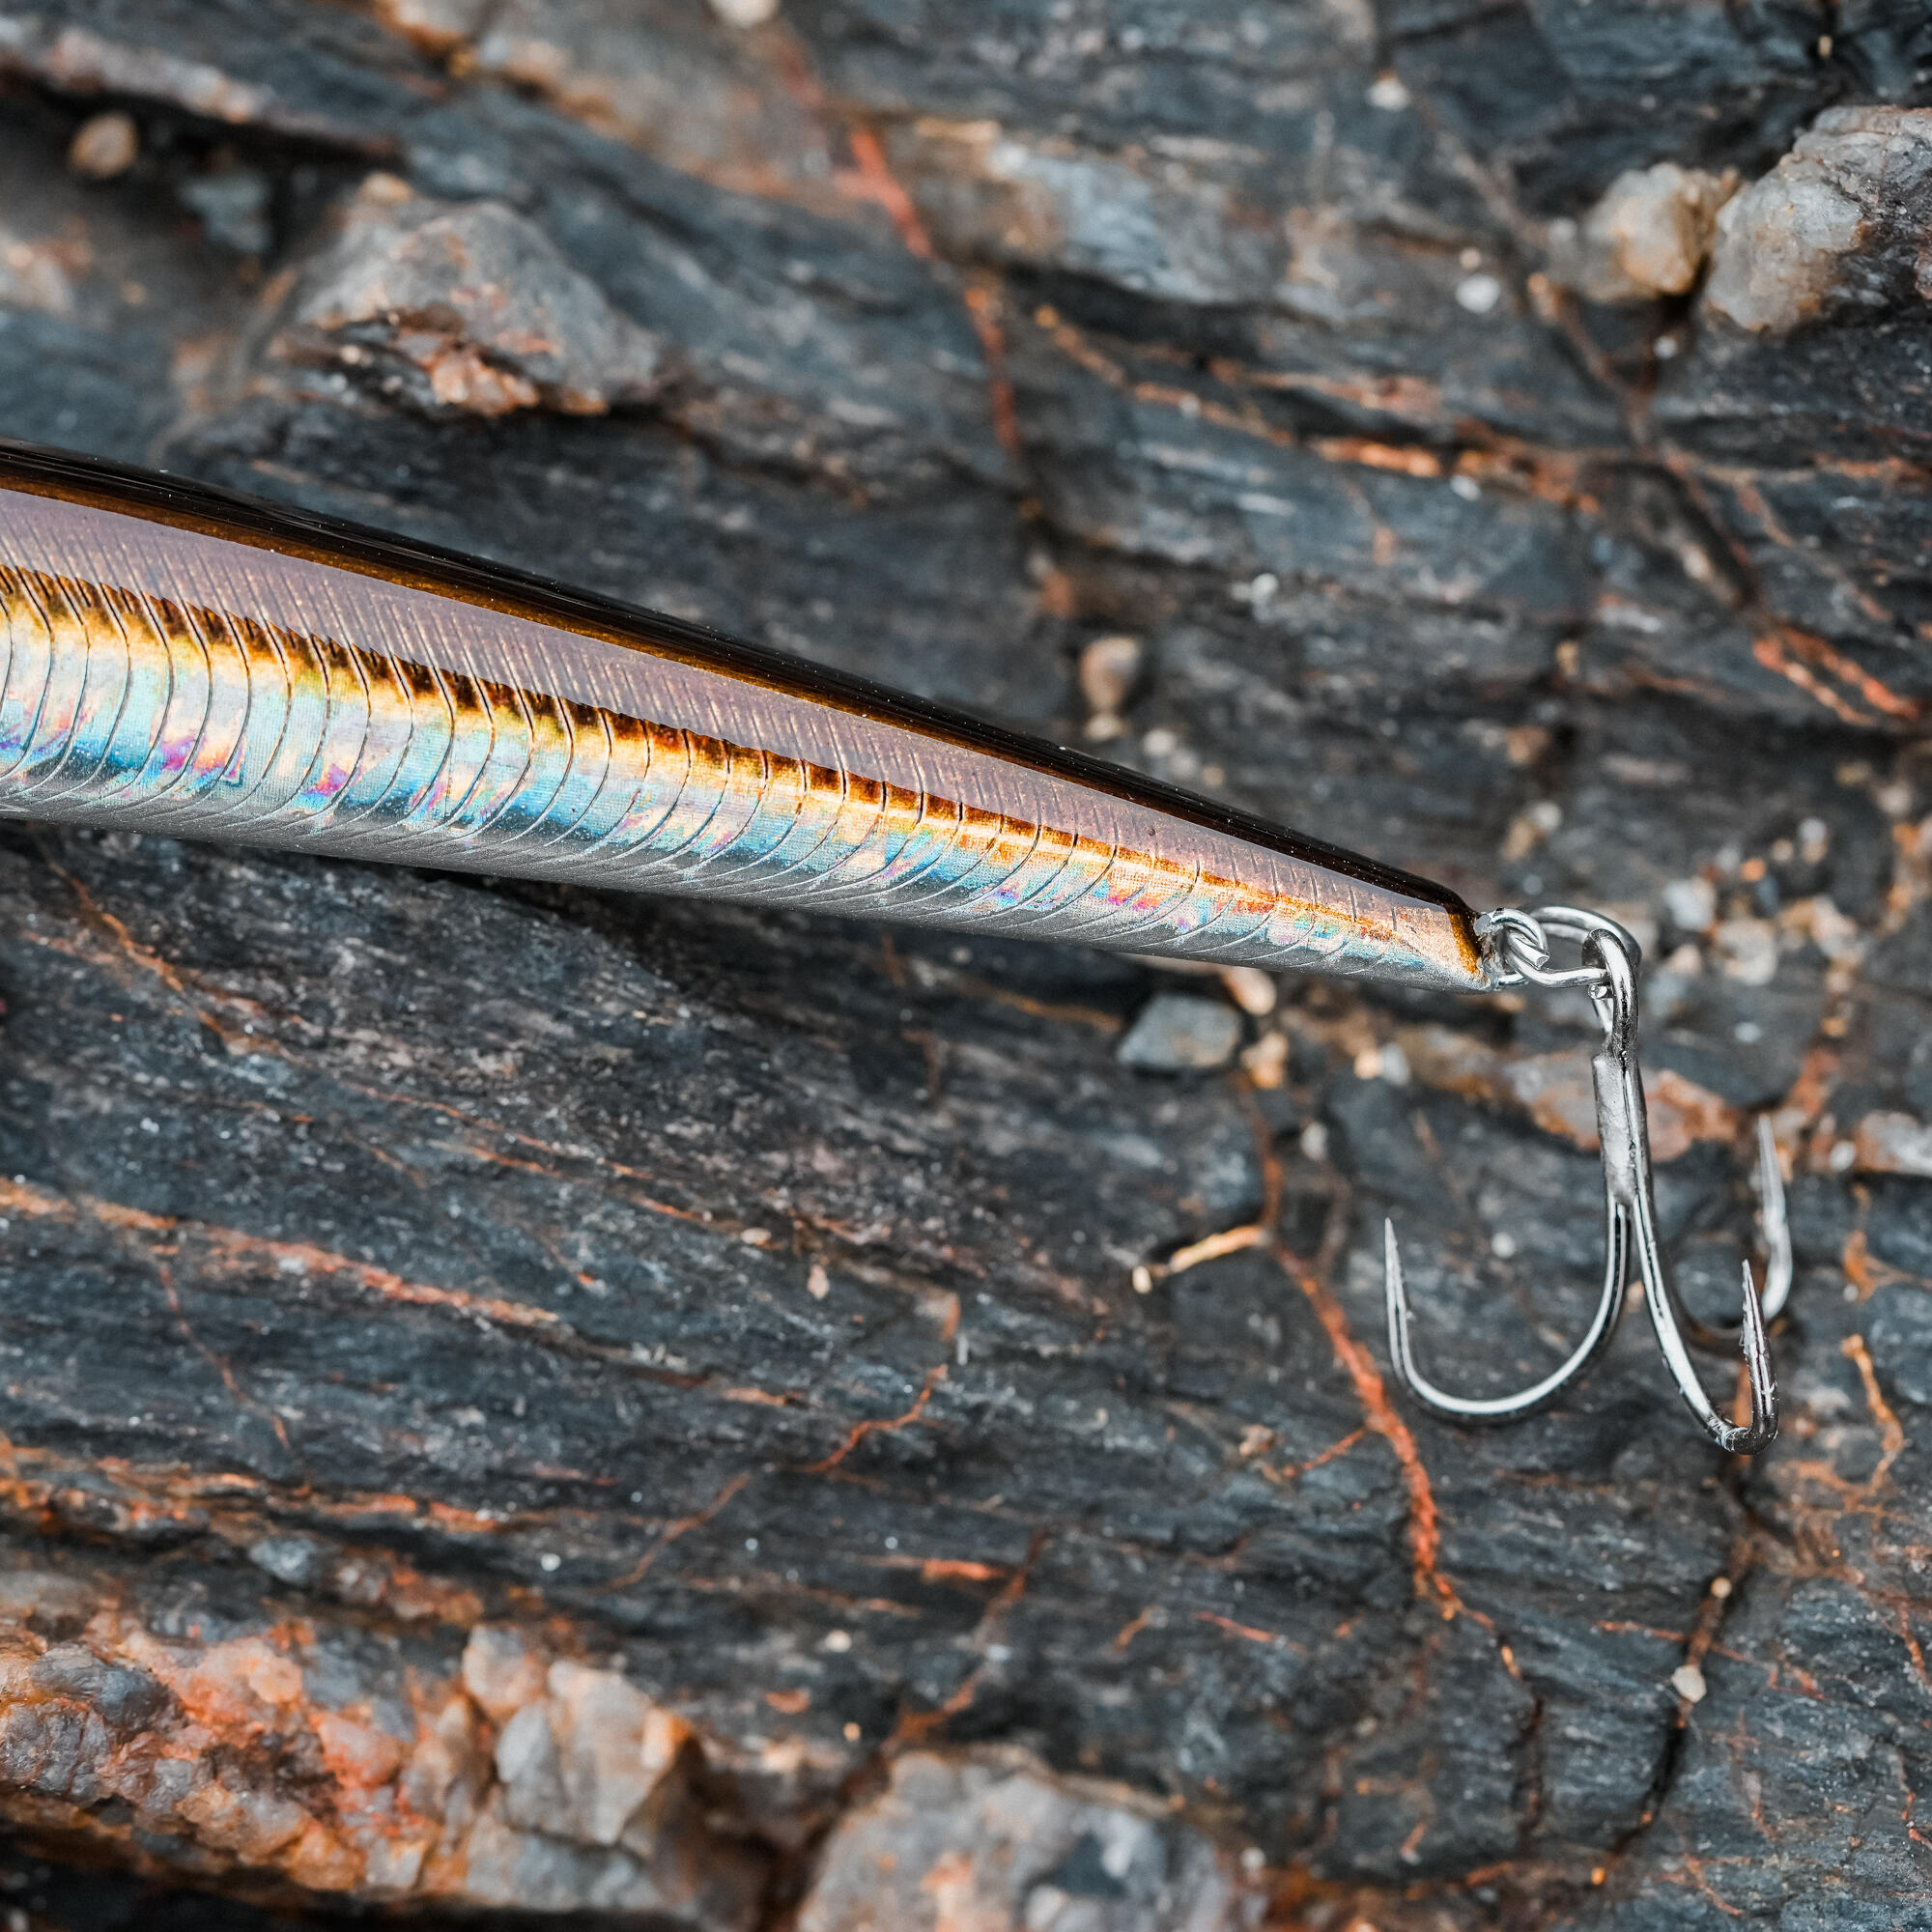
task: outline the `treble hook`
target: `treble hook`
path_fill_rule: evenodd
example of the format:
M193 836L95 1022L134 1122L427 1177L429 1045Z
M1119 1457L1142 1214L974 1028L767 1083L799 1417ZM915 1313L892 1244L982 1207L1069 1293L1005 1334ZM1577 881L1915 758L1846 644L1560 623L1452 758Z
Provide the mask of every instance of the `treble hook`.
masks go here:
M1765 1295L1759 1299L1748 1261L1743 1265L1743 1318L1734 1338L1694 1320L1685 1308L1663 1261L1657 1234L1650 1151L1641 1076L1635 1055L1637 943L1624 927L1600 915L1569 907L1547 907L1532 915L1512 909L1492 914L1478 923L1500 956L1497 983L1584 988L1596 1005L1605 1035L1591 1064L1605 1188L1606 1252L1603 1289L1590 1327L1568 1360L1529 1388L1512 1396L1480 1399L1452 1396L1424 1378L1415 1366L1410 1338L1410 1308L1392 1220L1385 1223L1385 1295L1391 1355L1396 1373L1421 1406L1453 1422L1496 1423L1523 1418L1546 1406L1588 1368L1611 1338L1622 1313L1633 1249L1658 1341L1680 1393L1716 1445L1731 1453L1753 1454L1776 1436L1778 1415L1765 1323L1780 1310L1791 1287L1792 1258L1781 1176L1768 1122L1760 1120L1757 1138L1762 1218L1769 1253ZM1742 1427L1728 1422L1711 1405L1689 1354L1687 1335L1700 1347L1725 1346L1735 1338L1747 1368L1751 1420ZM1580 942L1584 965L1567 972L1548 968L1548 934Z

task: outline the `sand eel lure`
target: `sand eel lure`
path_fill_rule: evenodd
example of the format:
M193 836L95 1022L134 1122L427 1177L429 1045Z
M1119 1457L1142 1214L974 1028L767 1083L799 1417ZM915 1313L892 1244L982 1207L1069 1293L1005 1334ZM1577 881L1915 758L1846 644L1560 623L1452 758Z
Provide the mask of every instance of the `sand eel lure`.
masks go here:
M1772 1439L1776 1410L1763 1326L1790 1284L1776 1154L1762 1166L1771 1271L1762 1304L1745 1268L1742 1342L1752 1395L1747 1425L1725 1423L1703 1391L1687 1348L1728 1341L1690 1320L1677 1299L1657 1244L1640 1080L1634 1057L1636 945L1613 923L1568 909L1474 915L1453 892L1088 758L680 622L476 560L184 482L52 452L0 443L0 814L254 843L416 865L789 906L1188 959L1319 971L1450 991L1580 985L1595 998L1605 1035L1594 1064L1605 1179L1608 1256L1596 1320L1568 1362L1520 1396L1471 1401L1437 1390L1412 1364L1404 1281L1391 1230L1386 1287L1396 1371L1423 1406L1464 1423L1508 1420L1550 1403L1595 1360L1620 1317L1634 1254L1665 1359L1687 1402L1718 1444L1747 1453ZM1579 966L1551 968L1551 938L1579 943Z

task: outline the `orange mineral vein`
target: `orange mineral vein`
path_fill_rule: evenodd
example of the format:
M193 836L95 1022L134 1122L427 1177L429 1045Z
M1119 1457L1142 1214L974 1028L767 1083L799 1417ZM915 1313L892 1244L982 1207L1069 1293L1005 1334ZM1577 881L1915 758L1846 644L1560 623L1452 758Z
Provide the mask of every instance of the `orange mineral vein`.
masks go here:
M678 621L479 561L170 478L0 442L0 813L644 891L698 895L1195 959L1333 972L1462 991L1490 983L1469 910L1452 892L1068 752Z

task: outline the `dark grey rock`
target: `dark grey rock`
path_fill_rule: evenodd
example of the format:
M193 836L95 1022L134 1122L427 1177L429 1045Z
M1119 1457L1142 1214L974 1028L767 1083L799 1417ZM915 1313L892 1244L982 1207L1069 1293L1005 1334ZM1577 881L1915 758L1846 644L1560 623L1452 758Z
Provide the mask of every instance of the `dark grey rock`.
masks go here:
M1918 1796L1932 1776L1922 1583L1932 1181L1856 1167L1861 1121L1928 1112L1928 314L1917 292L1928 51L1918 9L1788 6L1276 7L790 0L773 27L730 30L703 6L52 0L1 13L0 428L195 474L485 553L1066 736L1084 724L1078 654L1101 635L1138 640L1113 750L1145 769L1452 884L1479 904L1581 899L1657 931L1645 1064L1691 1135L1659 1177L1663 1229L1697 1305L1722 1305L1751 1235L1747 1113L1773 1108L1791 1151L1800 1282L1777 1344L1787 1429L1759 1466L1724 1468L1690 1431L1637 1323L1567 1405L1511 1433L1464 1435L1404 1410L1379 1369L1381 1218L1399 1222L1433 1372L1476 1392L1542 1374L1587 1320L1601 1235L1595 1160L1503 1076L1471 1085L1455 1066L1586 1070L1588 1012L1285 983L1279 1088L1135 1074L1150 1016L1179 1003L1242 1024L1127 961L17 825L0 835L0 1350L8 1406L0 1808L39 1845L245 1894L767 1925L853 1897L860 1855L902 1846L911 1911L1010 1860L979 1787L1036 1793L1045 1833L1022 1909L1161 1925L1179 1873L1232 1925L1271 1887L1286 1912L1406 1931L1932 1923ZM1552 234L1636 168L1845 186L1878 138L1902 141L1794 325L1747 327L1726 293L1777 275L1771 189L1733 215L1715 288L1595 309L1544 279ZM407 258L430 223L455 224L559 341L541 367ZM73 132L105 102L138 123L137 157L107 182L68 168ZM668 1768L615 1824L588 1797L603 1747ZM1272 1209L1278 1239L1156 1279L1160 1261ZM206 1714L235 1695L224 1755L128 1752ZM158 1908L48 1875L73 1929ZM953 1796L895 1826L915 1762ZM389 312L440 316L430 355Z
M1146 1005L1116 1051L1122 1065L1146 1071L1170 1072L1214 1069L1231 1062L1241 1037L1240 1016L1224 1002L1186 994L1161 993Z

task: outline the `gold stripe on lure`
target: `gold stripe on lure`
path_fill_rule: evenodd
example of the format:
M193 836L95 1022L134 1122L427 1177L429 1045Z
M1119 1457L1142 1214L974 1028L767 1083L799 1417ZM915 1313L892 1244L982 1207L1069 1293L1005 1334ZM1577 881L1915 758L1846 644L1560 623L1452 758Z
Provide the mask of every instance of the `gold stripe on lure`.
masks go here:
M1548 974L1545 929L1522 913L1480 921L1454 892L1056 746L670 618L455 554L183 481L61 453L0 442L0 813L616 888L713 896L1191 960L1332 973L1445 991L1487 991ZM1497 1420L1548 1404L1588 1364L1616 1321L1602 1309L1582 1350L1522 1399L1471 1405L1435 1390L1411 1371L1399 1264L1390 1269L1389 1311L1398 1369L1428 1406L1464 1420ZM1628 935L1601 921L1583 935L1586 979L1603 1006ZM1685 1389L1708 1428L1730 1447L1703 1394Z

